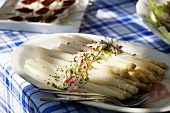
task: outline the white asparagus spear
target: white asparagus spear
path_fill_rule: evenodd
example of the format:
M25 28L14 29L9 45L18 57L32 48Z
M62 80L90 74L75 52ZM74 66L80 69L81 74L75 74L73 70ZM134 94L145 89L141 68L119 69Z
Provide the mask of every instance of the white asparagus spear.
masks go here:
M88 42L88 43L92 43L92 42L98 42L100 41L103 40L103 41L106 41L107 42L110 41L110 38L107 38L102 36L100 38L91 38L91 37L87 37L87 36L80 36L80 35L76 35L76 34L73 35L71 36L73 39L76 39L78 41L82 42L82 43L87 43ZM84 38L82 41L81 38ZM78 37L81 37L81 38L78 38ZM86 40L85 42L84 39ZM77 36L79 36L77 37ZM90 42L89 42L90 41Z
M44 72L49 74L50 75L56 75L56 68L54 66L50 65L50 67L46 65L42 64L41 64L35 60L34 60L30 58L26 60L25 64L30 66L38 70L40 70Z
M117 65L118 67L122 67L126 70L128 71L133 70L136 68L136 64L127 60L128 59L121 58L121 55L113 55L109 58L106 59L109 59L105 61L112 63L112 65ZM105 56L104 57L105 59Z
M140 82L144 83L148 83L149 81L147 77L141 72L135 69L136 70L129 71L129 74L133 77L137 78Z
M108 96L114 97L119 99L122 100L126 99L126 96L123 94L112 89L107 88L99 85L96 85L96 84L85 81L84 81L81 83L77 82L75 83L76 85L84 88L96 93L102 94Z
M126 97L127 98L131 98L133 95L130 93L117 87L108 85L101 85L107 88L112 89L125 95Z
M53 71L56 71L56 68L60 68L60 66L58 65L53 65L52 62L49 62L43 59L39 59L41 58L37 59L37 62L44 66L48 67L49 68Z
M145 68L138 65L136 68L137 71L138 69L138 71L143 73L148 79L150 81L154 83L155 83L157 79L156 76L154 76L152 72L151 72Z
M77 54L78 50L74 49L75 48L70 48L70 47L62 43L60 43L57 48L57 49L59 49L67 53L73 54ZM56 49L56 48L52 48L55 49Z
M62 78L64 80L65 75L66 76L65 72L64 74L62 70L61 72L61 67L60 67L57 65L58 66L54 65L51 64L50 66L50 63L42 59L40 59L37 61L36 61L32 59L29 59L27 60L25 65L27 66L31 66L30 67L35 69L36 71L37 69L37 74L39 70L40 71L39 73L43 72L45 76L45 72L47 76L49 76L50 79L52 77L55 81L56 79L56 82L60 79Z
M61 76L61 75L65 76L65 72L64 74L61 70L62 69L63 71L67 69L65 67L64 69L61 65L57 65L56 63L49 62L43 59L38 59L37 63L38 62L39 63L44 67L51 69L57 76ZM49 71L48 73L50 73ZM52 75L52 74L51 73L51 75Z
M53 57L47 55L45 54L39 53L38 52L37 57L45 60L49 62L54 63L60 66L67 67L65 66L70 66L70 62L63 60Z
M89 76L88 74L89 79L88 81L99 84L112 85L116 86L124 90L126 90L133 94L136 94L138 92L138 88L129 84L122 80L118 79L119 76L115 76L112 74L107 73L103 71L97 70L89 70Z
M74 42L78 44L83 44L83 43L75 39L68 36L61 35L60 37L59 35L59 39L60 39L62 43L67 44L69 42Z
M70 42L68 43L67 44L68 47L76 49L78 51L90 49L84 45L86 44L78 44L74 42Z
M167 69L167 64L164 62L163 62L149 58L150 57L141 56L134 54L136 55L131 54L126 52L125 54L124 52L124 56L129 57L133 57L146 61L154 64L160 67L165 69L166 67Z
M82 36L78 35L73 35L72 38L85 44L91 43L95 40L90 39L86 37L86 38Z
M138 88L143 90L144 91L150 91L151 89L151 87L149 85L139 82L134 81L131 79L120 77L122 78L118 78L126 82L127 83L132 85Z
M55 50L50 50L45 48L37 47L34 51L35 55L41 53L54 57L58 58L63 60L72 61L74 57L75 56L61 51Z
M93 67L107 72L119 75L120 76L129 78L128 77L130 76L128 72L117 67L109 65L104 65L100 63L96 62L92 63L92 65Z
M24 65L24 70L27 74L33 78L34 78L44 84L51 86L53 84L60 86L61 85L62 86L61 82L56 82L55 77L54 79L51 75L50 77L47 73L44 73L44 72L32 67L28 65Z
M125 58L133 62L138 65L139 65L151 71L155 72L159 75L161 76L165 76L166 75L166 71L158 66L153 64L149 62L143 61L145 60L138 59L134 57L126 57L122 55L122 58Z
M69 91L74 92L78 92L87 93L91 93L93 92L89 90L82 87L81 87L74 85L74 87Z
M125 61L120 61L116 59L109 58L108 60L103 60L99 62L106 65L116 66L115 67L122 69L126 71L134 70L136 68L136 64L132 63L124 62Z

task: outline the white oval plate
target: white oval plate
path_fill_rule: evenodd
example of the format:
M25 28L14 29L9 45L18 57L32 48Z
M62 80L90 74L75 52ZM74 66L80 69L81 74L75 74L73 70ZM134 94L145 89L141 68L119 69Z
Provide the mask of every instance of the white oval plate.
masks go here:
M61 33L57 34L53 34L41 36L30 40L24 43L18 47L12 52L11 59L11 63L12 67L17 74L29 82L38 87L43 88L52 88L48 86L29 76L24 72L23 67L25 63L25 61L29 58L34 58L34 51L35 47L42 47L50 49L54 46L55 46L60 42L61 42L65 41L63 37L60 36L70 36L74 34L80 35L86 37L92 38L99 41L100 40L104 38L103 36L92 35L90 34L70 33ZM162 100L161 101L146 105L146 107L144 108L133 108L116 106L111 104L98 102L86 101L80 102L82 103L97 107L98 107L111 110L125 112L156 112L169 111L170 109L170 96L168 96L168 97ZM138 55L142 55L147 56L151 58L159 60L167 63L167 64L170 68L170 57L167 55L151 49L141 46L126 42L120 41L117 42L122 45L125 52L126 51L132 53L134 53ZM169 81L168 79L165 83L165 85L169 92L170 92L170 88ZM170 75L170 71L168 68L167 72L167 76L169 79Z
M146 16L152 17L151 16L151 12L148 7L149 1L151 0L138 0L137 4L136 5L136 10L137 14L139 14L143 20L144 23L149 27L152 32L160 38L166 43L170 45L170 43L162 34L158 29L159 28L157 28L150 23L146 18ZM166 0L156 0L156 2L161 4L162 3L165 1L168 1Z

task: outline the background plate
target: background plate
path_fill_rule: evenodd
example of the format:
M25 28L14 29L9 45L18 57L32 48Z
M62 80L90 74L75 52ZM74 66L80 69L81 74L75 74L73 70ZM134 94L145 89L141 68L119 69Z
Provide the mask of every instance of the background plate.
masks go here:
M73 13L69 14L67 18L62 20L63 22L60 24L52 24L46 23L28 22L24 22L10 21L4 18L2 15L4 15L4 13L10 12L11 6L10 4L17 3L15 2L19 0L2 0L1 4L4 1L8 1L4 3L2 6L0 9L0 29L2 29L7 30L5 29L12 30L22 31L33 32L50 33L62 33L66 32L68 33L73 32L77 33L79 30L80 25L83 18L83 16L88 5L89 1L90 0L79 0L78 4L77 4L72 8L68 11ZM9 7L9 8L6 7L10 6Z
M139 14L142 18L145 24L150 28L152 32L160 38L166 43L170 45L170 42L168 41L167 40L158 29L159 28L157 28L150 23L146 18L148 15L150 18L151 14L150 16L150 11L148 7L149 1L151 0L138 0L137 4L136 5L136 10L137 14ZM162 3L163 2L167 0L155 0L159 3Z

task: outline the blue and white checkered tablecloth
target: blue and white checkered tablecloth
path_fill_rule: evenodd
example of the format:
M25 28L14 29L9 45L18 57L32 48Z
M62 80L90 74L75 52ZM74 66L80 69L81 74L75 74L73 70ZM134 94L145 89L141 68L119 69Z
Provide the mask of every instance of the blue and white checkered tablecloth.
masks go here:
M38 89L23 79L12 70L10 63L10 53L18 46L24 42L30 39L43 34L6 30L0 30L0 113L102 113L117 112L115 111L110 111L103 109L93 107L74 102L63 101L53 102L49 101L43 102L45 101L39 101L40 97L54 96L55 95L50 95L46 93L42 93L38 91ZM101 35L134 43L149 47L167 54L170 54L170 46L165 43L159 38L152 33L147 26L143 23L141 18L136 13L135 7L137 0L91 0L92 5L89 5L86 12L80 28L80 33L85 33L92 34Z

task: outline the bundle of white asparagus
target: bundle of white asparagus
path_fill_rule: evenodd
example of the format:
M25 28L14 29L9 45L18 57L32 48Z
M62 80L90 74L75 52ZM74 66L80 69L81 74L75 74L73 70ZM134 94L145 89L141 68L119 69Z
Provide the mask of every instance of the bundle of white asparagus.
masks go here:
M166 63L143 56L138 55L125 52L122 48L123 46L117 44L113 40L107 41L108 40L95 41L89 38L76 35L73 35L72 38L66 37L62 37L68 39L67 43L63 42L56 46L51 49L41 48L42 47L37 47L34 52L36 56L36 59L29 59L25 62L24 69L27 74L44 83L45 84L55 88L68 91L83 92L90 92L97 93L117 98L121 100L125 99L130 98L137 94L141 91L145 91L147 92L151 90L153 84L166 76L166 70L167 66Z

